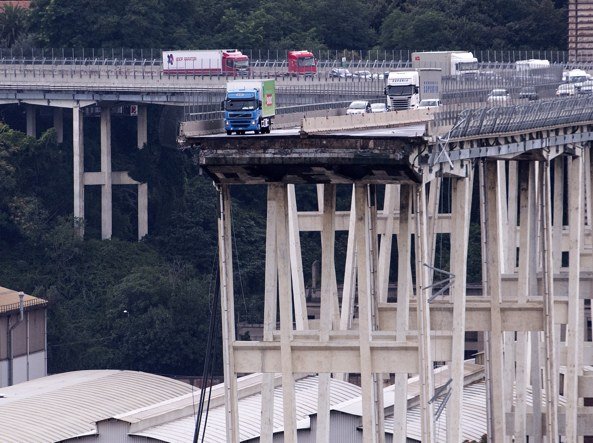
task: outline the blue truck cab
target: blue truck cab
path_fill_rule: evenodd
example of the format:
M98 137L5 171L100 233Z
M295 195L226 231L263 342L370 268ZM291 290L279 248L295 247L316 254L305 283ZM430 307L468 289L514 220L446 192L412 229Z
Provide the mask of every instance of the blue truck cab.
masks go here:
M255 134L270 132L273 118L275 115L275 84L274 80L237 80L228 82L226 95L222 105L224 112L224 128L228 136L235 132L238 134L243 134L247 131L254 131Z

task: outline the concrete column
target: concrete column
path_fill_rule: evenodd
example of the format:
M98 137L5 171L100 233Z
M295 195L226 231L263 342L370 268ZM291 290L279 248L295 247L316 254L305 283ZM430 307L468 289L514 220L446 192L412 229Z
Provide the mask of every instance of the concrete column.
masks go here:
M568 188L569 194L569 236L570 240L569 253L569 262L568 321L566 333L567 358L565 395L566 399L566 441L578 441L578 415L580 403L578 388L578 378L582 376L583 332L582 326L583 316L583 302L580 297L579 288L581 265L580 257L581 251L581 230L583 221L582 200L583 176L583 157L579 156L569 160L569 184Z
M273 341L273 331L276 330L277 320L278 296L278 273L277 250L277 229L276 229L278 217L277 211L278 189L279 185L272 184L268 186L267 205L266 246L265 277L265 297L264 310L263 341L269 342ZM273 443L274 408L274 373L264 373L262 381L261 429L260 443Z
M84 149L83 126L83 114L81 108L77 106L73 108L73 165L74 201L73 212L76 232L82 238L84 235Z
M537 263L536 259L537 207L535 197L535 168L533 163L519 162L520 233L518 283L518 303L526 303L530 293L535 293ZM516 392L514 430L515 440L523 442L527 437L527 387L529 383L529 333L525 331L518 331L515 356L516 370Z
M279 299L281 363L282 374L284 430L284 442L289 443L297 443L296 414L296 397L295 384L292 361L292 349L291 344L293 337L292 312L294 306L293 301L297 299L298 295L292 296L289 248L286 243L289 239L289 224L288 191L287 186L283 185L279 188L277 204L278 211L277 228L277 249L278 273Z
M359 313L360 370L362 394L362 411L363 443L374 443L379 441L377 425L377 403L375 385L376 380L372 371L371 358L372 323L371 260L370 236L369 232L370 224L370 217L368 203L368 192L367 185L355 184L356 223L356 238L358 293Z
M452 353L451 362L452 395L447 410L447 423L448 437L447 441L452 442L462 441L462 416L464 377L464 364L466 297L467 263L467 258L470 218L471 197L472 183L472 170L467 179L454 179L452 186L452 222L450 268L455 277L451 291L453 302Z
M354 306L354 301L356 282L356 239L355 235L356 231L356 217L355 192L353 187L352 191L350 215L349 220L348 237L344 276L340 322L340 330L348 330L352 325L352 321Z
M394 228L394 218L395 209L399 203L398 201L400 185L386 184L385 191L383 211L386 217L385 232L381 236L378 267L378 285L377 289L378 297L380 302L387 302L390 268L390 261Z
M430 336L430 307L428 303L428 293L431 280L425 264L430 260L432 264L433 254L429 260L429 224L427 218L426 186L422 184L417 187L415 192L416 214L416 230L415 243L417 314L419 357L420 406L422 442L431 442L435 441L434 426L434 404L429 401L434 393L433 365Z
M111 121L110 106L101 107L101 171L104 180L101 191L101 235L102 239L110 239L112 236L112 174L111 151Z
M231 215L231 199L229 187L223 184L220 192L218 226L218 239L221 304L222 326L223 369L225 389L225 405L227 436L227 443L235 443L239 441L238 400L237 382L235 373L233 345L235 340L234 296L232 250Z
M140 240L148 234L148 191L146 182L138 185L138 239ZM137 126L137 145L139 149L142 149L148 140L147 106L143 105L138 107Z
M325 343L329 342L334 306L332 281L335 269L334 259L335 239L336 186L332 184L325 184L323 188L323 221L321 234L322 262L319 338L320 342ZM330 373L319 373L317 426L316 441L323 442L330 442Z
M36 137L36 110L35 106L31 105L26 105L26 134L32 137Z
M483 176L483 197L484 233L485 241L483 247L484 252L485 270L483 274L483 287L490 298L491 304L491 321L489 362L490 404L490 417L491 423L488 436L490 441L497 442L507 441L504 403L503 340L501 309L502 296L501 291L502 242L501 228L501 203L498 173L499 169L496 162L483 161L481 172Z
M63 108L53 108L53 126L56 131L56 137L59 144L63 143L64 137L63 138L64 133L63 118Z
M407 342L407 335L409 328L409 303L412 292L411 259L411 253L410 222L412 214L412 190L410 185L401 185L401 192L399 214L399 232L397 237L398 255L397 307L396 330L396 340L403 343ZM407 389L408 373L395 373L394 400L394 415L393 442L405 442L407 437Z
M139 183L138 186L138 241L145 237L148 233L148 190L147 183Z
M541 162L541 215L540 220L542 228L542 260L544 315L544 340L545 356L544 374L546 397L546 434L548 441L553 442L557 441L558 431L558 378L557 364L555 356L556 341L554 299L553 271L554 273L553 254L552 196L550 170L551 168L550 161Z
M305 289L302 265L302 259L297 210L294 184L287 185L288 198L287 202L288 220L288 231L290 262L290 266L294 296L294 309L296 329L303 330L308 328L308 321Z
M148 130L147 111L147 107L144 105L138 105L137 126L137 145L140 150L147 143L148 139Z

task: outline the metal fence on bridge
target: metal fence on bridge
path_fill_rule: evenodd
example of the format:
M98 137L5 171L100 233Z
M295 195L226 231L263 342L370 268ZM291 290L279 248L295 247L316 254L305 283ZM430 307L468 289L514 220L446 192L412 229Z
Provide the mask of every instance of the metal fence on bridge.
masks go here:
M0 48L0 64L52 64L87 65L160 66L162 58L162 49L155 48L5 48ZM409 67L412 52L419 51L408 49L373 49L335 50L311 48L319 63L319 67L324 68L340 66L350 68L360 68L393 69ZM493 65L513 63L518 60L535 59L546 59L552 63L565 65L569 63L568 51L548 50L475 50L468 48L481 63ZM248 55L254 67L282 67L286 60L288 50L278 49L239 49ZM588 64L593 66L593 59L579 64Z
M494 134L501 134L517 132L523 132L527 130L577 123L593 121L593 96L589 96L549 99L516 106L512 106L485 108L472 110L468 109L459 113L458 120L448 136L453 139Z

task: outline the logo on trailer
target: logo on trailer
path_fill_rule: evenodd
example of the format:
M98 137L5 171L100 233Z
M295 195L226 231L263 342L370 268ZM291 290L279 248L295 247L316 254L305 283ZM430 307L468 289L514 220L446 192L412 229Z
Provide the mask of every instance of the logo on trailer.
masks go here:
M266 98L265 96L266 102L266 106L272 106L273 104L273 98L272 94L266 94Z
M173 65L174 63L174 58L173 54L168 54L167 57L167 61L168 65Z

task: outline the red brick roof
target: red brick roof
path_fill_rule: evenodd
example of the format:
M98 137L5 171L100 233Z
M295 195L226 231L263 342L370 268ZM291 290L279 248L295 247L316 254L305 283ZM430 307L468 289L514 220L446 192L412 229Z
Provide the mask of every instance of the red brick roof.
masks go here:
M31 0L0 0L0 9L2 9L6 6L12 6L19 7L27 9L30 7Z

